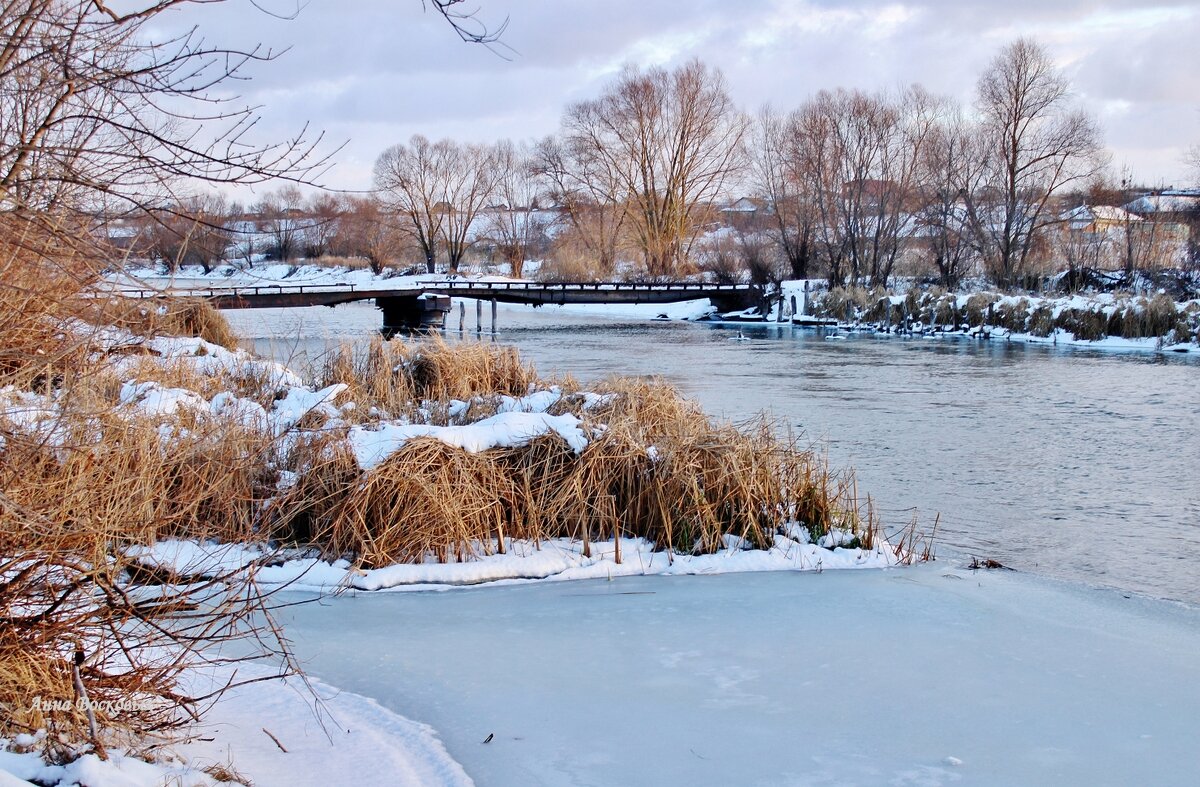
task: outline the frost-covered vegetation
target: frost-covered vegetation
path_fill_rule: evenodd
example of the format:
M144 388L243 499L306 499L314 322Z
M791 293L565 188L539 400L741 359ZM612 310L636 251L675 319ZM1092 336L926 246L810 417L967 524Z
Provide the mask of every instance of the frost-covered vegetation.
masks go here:
M1136 295L1128 293L1095 293L1058 296L1008 295L992 291L968 293L948 292L940 288L912 288L904 295L890 294L881 288L872 291L864 288L837 288L813 298L812 314L881 331L931 333L957 332L1001 336L1022 335L1037 338L1053 337L1060 333L1073 340L1092 342L1114 338L1133 340L1153 340L1155 347L1183 349L1200 344L1200 299L1177 301L1163 291L1152 295Z

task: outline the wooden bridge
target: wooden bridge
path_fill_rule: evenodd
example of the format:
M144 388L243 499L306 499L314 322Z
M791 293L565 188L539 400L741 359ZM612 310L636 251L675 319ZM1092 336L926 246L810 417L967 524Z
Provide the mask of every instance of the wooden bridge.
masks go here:
M513 281L452 280L409 281L402 286L390 288L376 285L361 287L352 284L266 285L219 288L121 289L118 294L138 298L190 297L204 299L219 309L331 306L372 299L382 311L384 330L411 329L443 325L452 297L537 306L575 304L662 304L707 298L720 310L726 311L748 306L756 297L756 290L746 284L710 284L693 282L637 283L614 282L548 283Z

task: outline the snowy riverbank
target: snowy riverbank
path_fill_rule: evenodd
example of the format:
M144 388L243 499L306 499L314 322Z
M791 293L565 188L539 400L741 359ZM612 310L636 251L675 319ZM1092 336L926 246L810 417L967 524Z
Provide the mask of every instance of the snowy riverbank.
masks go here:
M90 787L210 787L230 781L216 777L228 776L259 787L324 787L341 784L459 787L473 783L429 726L408 720L368 698L332 687L312 678L266 679L274 673L266 667L242 664L236 668L223 667L189 675L183 688L202 695L231 680L254 681L227 690L190 732L190 741L153 749L150 761L130 754L111 752L108 761L89 753L66 765L47 765L38 754L38 739L29 735L15 742L17 751L7 750L0 740L0 787L70 787L75 784Z
M796 526L790 537L777 535L772 549L754 549L736 536L725 536L726 548L709 555L669 554L642 539L621 538L619 553L613 541L590 543L587 557L580 541L557 539L536 543L507 540L505 554L497 554L494 543L463 562L440 563L432 559L419 563L396 564L374 569L356 568L345 560L326 561L297 550L276 551L265 545L166 540L149 547L135 547L128 553L140 562L186 576L215 576L240 569L253 570L256 581L269 590L284 588L320 592L344 590L436 590L486 584L502 585L536 580L559 581L637 576L670 576L771 571L815 571L893 567L901 563L894 550L882 541L872 550L850 545L854 536L841 531L823 536L818 544L810 543L805 529Z
M75 322L62 326L101 370L73 385L0 388L0 449L14 466L28 453L52 469L81 455L92 464L107 465L132 443L148 486L202 470L245 478L230 509L212 500L173 519L151 513L143 530L105 530L100 546L120 589L155 593L203 583L239 587L250 574L267 590L410 589L641 575L885 568L911 559L914 544L894 549L876 535L874 518L860 515L851 487L812 456L762 430L750 434L712 421L668 387L633 380L592 391L540 381L509 349L467 345L378 343L373 369L336 366L346 381L307 382L285 366L196 338L147 337ZM224 751L230 773L244 772L254 784L270 783L270 774L299 768L317 784L354 770L365 783L457 783L462 775L427 732L351 697L325 731L368 727L374 734L329 757L310 741L321 727L288 698L303 686L272 678L225 694L171 760L154 749L154 764L136 762L150 750L124 751L115 737L101 745L115 754L110 761L86 755L63 767L41 763L37 736L11 741L0 768L39 784L206 784L222 774L208 758ZM358 519L334 520L318 535L313 523L332 494L342 495L335 517L382 489L384 502ZM196 676L186 671L182 696L207 695L233 674L221 673L200 688L188 688ZM351 763L373 747L387 751L376 771L356 769ZM282 543L320 543L320 549L280 551L255 544L274 534ZM153 501L168 504L178 489L168 485ZM317 554L350 555L357 560L319 560ZM204 496L213 493L203 476L194 484ZM328 483L320 496L304 484ZM224 547L205 536L223 532ZM288 740L303 739L294 757ZM445 494L420 498L431 486Z

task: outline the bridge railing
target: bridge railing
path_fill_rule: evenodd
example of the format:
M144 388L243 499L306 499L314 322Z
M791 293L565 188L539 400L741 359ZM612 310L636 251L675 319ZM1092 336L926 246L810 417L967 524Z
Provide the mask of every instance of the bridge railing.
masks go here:
M326 283L305 285L260 285L236 287L182 288L152 289L117 289L106 292L126 297L143 299L169 296L190 297L253 296L267 295L341 292L356 292L356 285L352 283Z
M608 290L673 291L734 292L750 290L751 284L715 284L699 282L651 282L647 283L625 282L568 282L564 283L507 281L491 281L487 282L469 281L439 280L441 281L417 281L417 287L428 289L457 290L498 290L509 291L513 290L562 291L591 291Z
M454 291L463 293L508 291L527 292L555 292L622 291L631 292L668 291L708 293L749 291L751 284L715 284L699 282L575 282L553 283L513 281L425 280L411 283L402 289L407 291L418 290ZM255 296L360 291L354 283L325 283L317 284L284 285L280 284L221 287L161 289L119 289L108 292L127 297L144 299L168 296L203 297ZM364 292L384 291L386 287L369 286L362 288Z

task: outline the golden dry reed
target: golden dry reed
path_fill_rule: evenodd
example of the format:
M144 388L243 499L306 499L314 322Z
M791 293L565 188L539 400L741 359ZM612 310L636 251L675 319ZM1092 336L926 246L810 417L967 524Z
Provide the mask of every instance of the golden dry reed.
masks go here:
M725 535L736 535L757 548L769 548L790 523L800 523L815 539L834 529L851 531L863 547L873 547L878 523L860 511L851 474L832 474L824 461L760 419L741 428L711 420L695 405L662 381L615 378L594 384L593 392L604 396L601 406L587 410L574 382L562 381L562 397L550 412L576 414L591 439L579 456L554 434L522 446L472 454L430 438L414 439L369 472L361 473L337 435L322 434L298 464L299 483L275 504L270 532L285 541L314 544L331 556L347 556L368 567L404 562L468 560L480 552L503 551L509 538L533 541L564 537L592 541L637 536L673 552L706 553L723 548ZM511 396L545 388L510 348L480 343L449 344L436 339L423 342L378 342L362 357L344 350L334 354L323 367L321 384L346 383L357 413L386 411L389 416L414 413L414 402L422 402L429 420L445 422L435 403L451 398L469 401L474 420L495 411L495 390Z
M43 743L52 759L69 758L88 748L104 757L107 747L149 743L195 717L211 698L187 695L177 684L182 671L217 655L217 644L238 638L267 641L266 651L287 651L273 634L266 597L255 590L252 573L212 571L209 576L182 578L148 568L128 556L128 547L172 535L240 540L252 539L256 513L273 480L264 474L276 448L272 437L227 419L186 417L171 426L120 411L118 365L132 362L141 379L187 378L187 373L140 366L130 355L153 354L136 336L114 352L111 325L119 325L143 337L171 329L229 341L227 326L205 306L161 310L150 304L127 304L85 294L99 275L102 253L79 228L54 226L46 215L28 219L0 216L0 392L11 401L26 402L0 417L0 737L47 730Z

